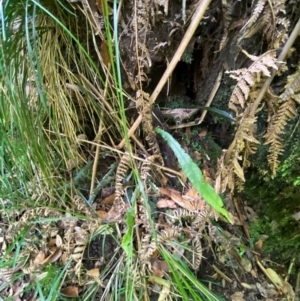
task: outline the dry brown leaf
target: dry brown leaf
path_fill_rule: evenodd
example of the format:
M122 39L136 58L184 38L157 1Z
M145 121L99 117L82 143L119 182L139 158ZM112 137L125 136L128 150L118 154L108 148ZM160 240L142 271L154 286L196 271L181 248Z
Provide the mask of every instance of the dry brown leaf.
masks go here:
M108 219L107 218L108 213L106 211L102 210L98 210L97 213L100 218L104 220Z
M104 198L101 203L104 205L112 205L114 201L115 197L115 193L112 194Z
M61 257L61 260L64 267L66 265L68 260L67 261L68 257L67 259L67 254L68 253L64 252Z
M95 268L87 271L87 275L94 278L98 278L100 276L100 272L99 268Z
M107 68L111 63L111 59L110 58L108 45L106 41L104 39L101 44L100 50L100 54L102 58L103 62Z
M232 295L230 297L232 301L244 301L246 300L242 297L244 297L244 293L240 292L237 292Z
M186 191L185 196L189 197L191 200L195 200L195 199L199 198L199 195L197 191L194 187L190 187L192 188L189 188L187 192Z
M62 249L60 248L56 248L56 250L42 262L42 264L46 264L55 262L56 261L61 257L62 253Z
M164 275L163 271L158 267L154 266L151 267L152 276L153 276L157 277L162 278Z
M263 245L263 242L260 238L255 244L255 248L258 252L259 251L261 250Z
M167 208L176 209L177 207L176 203L173 201L168 199L162 198L157 202L157 205L156 203L157 208Z
M41 251L40 251L35 258L33 262L33 263L35 266L38 265L42 265L45 259L45 253Z
M207 134L207 130L203 130L197 135L200 137L205 137Z
M47 243L48 248L52 248L52 247L56 246L56 238L53 238L49 240L48 245Z
M199 108L193 109L180 108L177 108L173 109L162 109L161 112L164 117L168 118L172 118L175 120L180 122L191 117L193 115L199 111Z
M155 259L160 255L158 249L156 249L151 256L151 259Z
M160 260L160 266L161 270L167 273L171 272L170 271L168 264L164 261Z
M78 291L78 287L76 286L68 286L64 288L61 291L61 293L65 296L69 298L75 298L79 296Z
M283 293L288 296L288 299L286 300L295 300L295 293L292 286L291 285L291 284L285 281L283 281L283 285L281 289L282 293Z
M159 189L161 194L165 195L169 197L177 204L183 208L184 208L191 211L199 210L203 209L203 203L201 202L192 202L186 198L186 199L181 196L178 191L177 191L173 189L169 189L161 187Z

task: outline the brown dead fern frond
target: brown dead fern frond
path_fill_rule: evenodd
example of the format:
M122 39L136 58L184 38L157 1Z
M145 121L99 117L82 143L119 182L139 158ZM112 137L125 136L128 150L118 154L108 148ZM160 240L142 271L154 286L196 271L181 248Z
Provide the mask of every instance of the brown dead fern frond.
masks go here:
M257 21L258 19L261 15L266 6L268 1L266 0L258 0L252 14L250 18L241 30L244 34L246 36Z
M278 158L284 151L284 146L281 141L281 137L280 136L284 133L284 129L288 121L296 116L297 114L295 103L296 102L300 103L300 98L298 93L296 93L300 91L300 70L298 69L293 75L288 76L288 80L286 85L285 90L279 97L279 106L272 116L269 124L267 132L264 137L266 139L265 144L270 144L269 153L267 158L271 168L273 174L276 174L276 170L280 162Z
M130 154L124 154L121 158L120 162L117 168L115 182L115 198L112 206L107 215L106 219L110 221L114 221L118 220L122 217L125 212L125 209L126 205L124 199L123 201L124 190L123 185L123 181L126 176L127 173L131 167L131 159L129 155Z
M287 84L286 84L284 93L281 94L280 97L282 101L286 101L291 98L293 99L300 104L300 96L298 92L300 91L300 62L299 64L299 69L293 74L289 76L288 75L288 79Z
M233 4L233 0L222 0L223 21L224 25L224 32L222 37L221 40L218 51L221 51L225 46L226 45L229 31L229 29L232 19Z
M289 21L285 17L286 12L285 9L285 0L280 1L274 0L258 0L256 3L251 16L249 20L241 30L241 35L238 40L239 44L244 38L249 38L257 33L262 32L265 39L268 42L269 48L279 48L281 44L285 42L287 38L287 33L289 26Z
M161 154L161 153L154 130L152 122L152 105L149 98L149 94L148 94L141 90L139 90L138 92L137 90L136 105L137 109L139 110L143 117L142 124L143 130L145 137L147 143L149 147L149 151L152 155L156 156L152 158L158 159L157 160L163 167L164 163Z
M268 130L264 137L267 141L263 144L270 144L269 153L267 158L271 168L273 174L276 174L276 170L280 161L279 162L278 157L282 154L284 150L284 146L281 142L280 136L284 133L284 129L286 124L287 124L288 120L294 118L297 114L295 106L295 102L291 99L280 103L278 110L276 111L269 124Z
M122 198L123 194L124 194L123 181L126 176L128 171L131 167L131 162L130 157L128 154L124 154L121 158L121 159L117 168L115 179L115 198L117 199Z
M247 69L239 69L234 71L226 72L231 74L230 76L238 81L234 89L230 98L229 105L230 108L235 111L236 114L239 115L238 108L237 106L244 108L249 96L251 88L255 83L260 82L262 76L268 77L271 75L270 68L278 69L276 64L277 60L275 56L276 55L275 51L269 51L265 53L258 57L249 54L244 50L241 51L253 61L252 65Z

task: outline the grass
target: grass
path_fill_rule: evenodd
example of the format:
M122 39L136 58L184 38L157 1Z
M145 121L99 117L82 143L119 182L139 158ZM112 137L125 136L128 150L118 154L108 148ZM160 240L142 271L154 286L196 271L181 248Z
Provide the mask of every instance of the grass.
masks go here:
M1 2L0 69L1 84L0 89L0 182L1 222L4 230L0 234L6 239L2 246L3 254L0 264L0 274L4 280L0 290L0 297L27 295L40 300L65 300L60 289L76 284L81 290L79 300L96 300L99 287L103 290L101 300L148 300L147 286L151 271L141 272L142 265L139 260L140 244L135 241L139 235L136 223L137 200L142 196L154 240L157 233L152 219L147 188L141 179L128 136L128 124L125 107L124 91L122 85L119 47L118 42L117 3L114 1L113 14L114 23L111 27L107 4L104 0L106 13L104 17L105 28L101 34L106 39L109 61L104 61L99 53L99 39L95 34L95 24L77 9L68 3L30 0ZM113 182L112 178L117 163L105 165L108 158L118 163L119 154L114 143L124 137L126 141L125 151L130 157L131 178L134 188L128 189L129 209L124 223L102 224L91 204L100 190ZM184 263L175 260L169 250L162 248L160 253L171 269L170 275L163 279L152 275L153 286L159 287L169 300L218 300L196 278ZM109 234L113 236L120 254L115 263L109 264L94 278L89 276L82 263L84 253L97 237L102 237L104 245ZM102 166L102 179L97 180L97 168L98 164ZM82 138L87 133L91 136ZM55 253L60 255L53 259ZM31 278L29 282L25 274ZM179 270L183 273L180 277Z

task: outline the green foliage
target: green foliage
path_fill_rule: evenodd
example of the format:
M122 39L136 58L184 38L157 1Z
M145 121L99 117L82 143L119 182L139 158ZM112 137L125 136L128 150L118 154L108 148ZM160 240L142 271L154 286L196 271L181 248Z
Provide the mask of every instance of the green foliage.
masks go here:
M174 255L169 253L165 248L161 246L160 251L164 259L170 268L174 284L176 284L176 288L180 295L183 301L187 301L192 300L197 301L201 301L205 300L210 301L223 301L225 300L216 295L209 290L206 286L202 284L181 260L177 258L174 258Z
M188 64L191 64L193 60L193 48L187 48L183 54L182 53L181 61L182 61Z
M182 169L192 184L209 205L210 205L217 211L226 217L230 221L228 213L223 207L223 202L219 195L215 191L213 187L209 184L205 182L204 176L199 168L187 153L183 150L178 142L168 133L156 127L155 131L161 135L167 142L172 149Z
M289 262L293 257L298 265L300 262L300 254L298 251L300 247L300 239L299 226L297 222L289 216L287 214L286 217L276 220L271 221L265 216L260 218L255 222L251 225L250 230L251 235L253 244L258 239L260 235L265 234L269 237L264 241L263 246L263 253L267 256L271 256L272 260L276 260L279 262Z
M298 251L300 246L299 223L291 217L291 216L299 211L300 207L300 166L299 162L300 154L300 143L299 122L296 120L288 124L287 131L283 138L283 142L286 146L286 150L283 155L282 162L278 167L276 177L265 172L267 167L259 153L254 159L255 166L260 166L260 174L254 169L245 184L245 193L251 206L255 206L259 205L258 211L259 215L258 220L251 225L251 235L254 241L260 234L267 234L268 238L264 243L263 250L266 254L270 254L276 257L277 260L289 260L296 256L296 260L300 265L300 256ZM267 150L263 146L259 152L263 153Z
M215 164L217 163L217 159L221 157L222 151L221 147L215 142L215 139L210 132L206 132L208 133L203 137L199 137L199 133L203 130L201 128L197 127L196 127L192 130L191 135L189 139L185 133L183 135L183 139L186 145L190 148L192 152L196 152L195 151L200 153L202 158L206 158L207 154L211 161L214 165Z

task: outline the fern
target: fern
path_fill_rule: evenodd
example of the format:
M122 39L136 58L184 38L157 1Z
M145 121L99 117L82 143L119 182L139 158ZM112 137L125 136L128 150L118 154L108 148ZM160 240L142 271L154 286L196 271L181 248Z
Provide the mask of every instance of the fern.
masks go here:
M267 132L264 137L265 139L265 144L270 144L269 153L267 158L271 168L273 174L276 174L276 170L280 162L278 158L284 151L284 145L282 144L280 136L284 133L284 129L289 119L294 118L297 114L295 103L296 102L300 103L300 98L298 93L300 89L300 67L296 72L288 77L287 83L285 87L285 91L279 96L279 106L278 108L271 117L268 128ZM300 66L300 63L297 65Z
M261 14L263 11L267 2L267 0L259 0L256 5L250 18L248 21L241 30L243 32L245 32L246 37L247 35L250 31L253 26L261 15Z
M238 38L239 43L245 38L249 38L259 32L263 32L264 38L268 43L270 49L276 49L280 47L282 43L284 43L287 37L287 33L289 26L289 21L285 17L285 1L267 0L258 0L250 18L243 28L241 30L241 35L239 39Z
M238 110L237 105L244 108L250 93L251 87L255 85L255 83L259 82L262 76L268 77L271 75L270 68L278 69L276 62L275 51L269 51L265 53L259 57L248 54L245 50L242 50L243 53L254 62L248 69L240 69L232 71L226 73L230 73L230 76L238 81L231 95L229 103L229 107L235 111L238 116Z
M284 152L284 146L281 142L280 136L284 131L285 126L288 120L295 117L297 114L294 101L289 99L288 101L282 102L279 107L277 111L273 116L269 125L267 133L264 137L266 140L265 144L270 144L269 153L267 158L271 168L273 174L276 174L276 170L280 162L277 158Z

